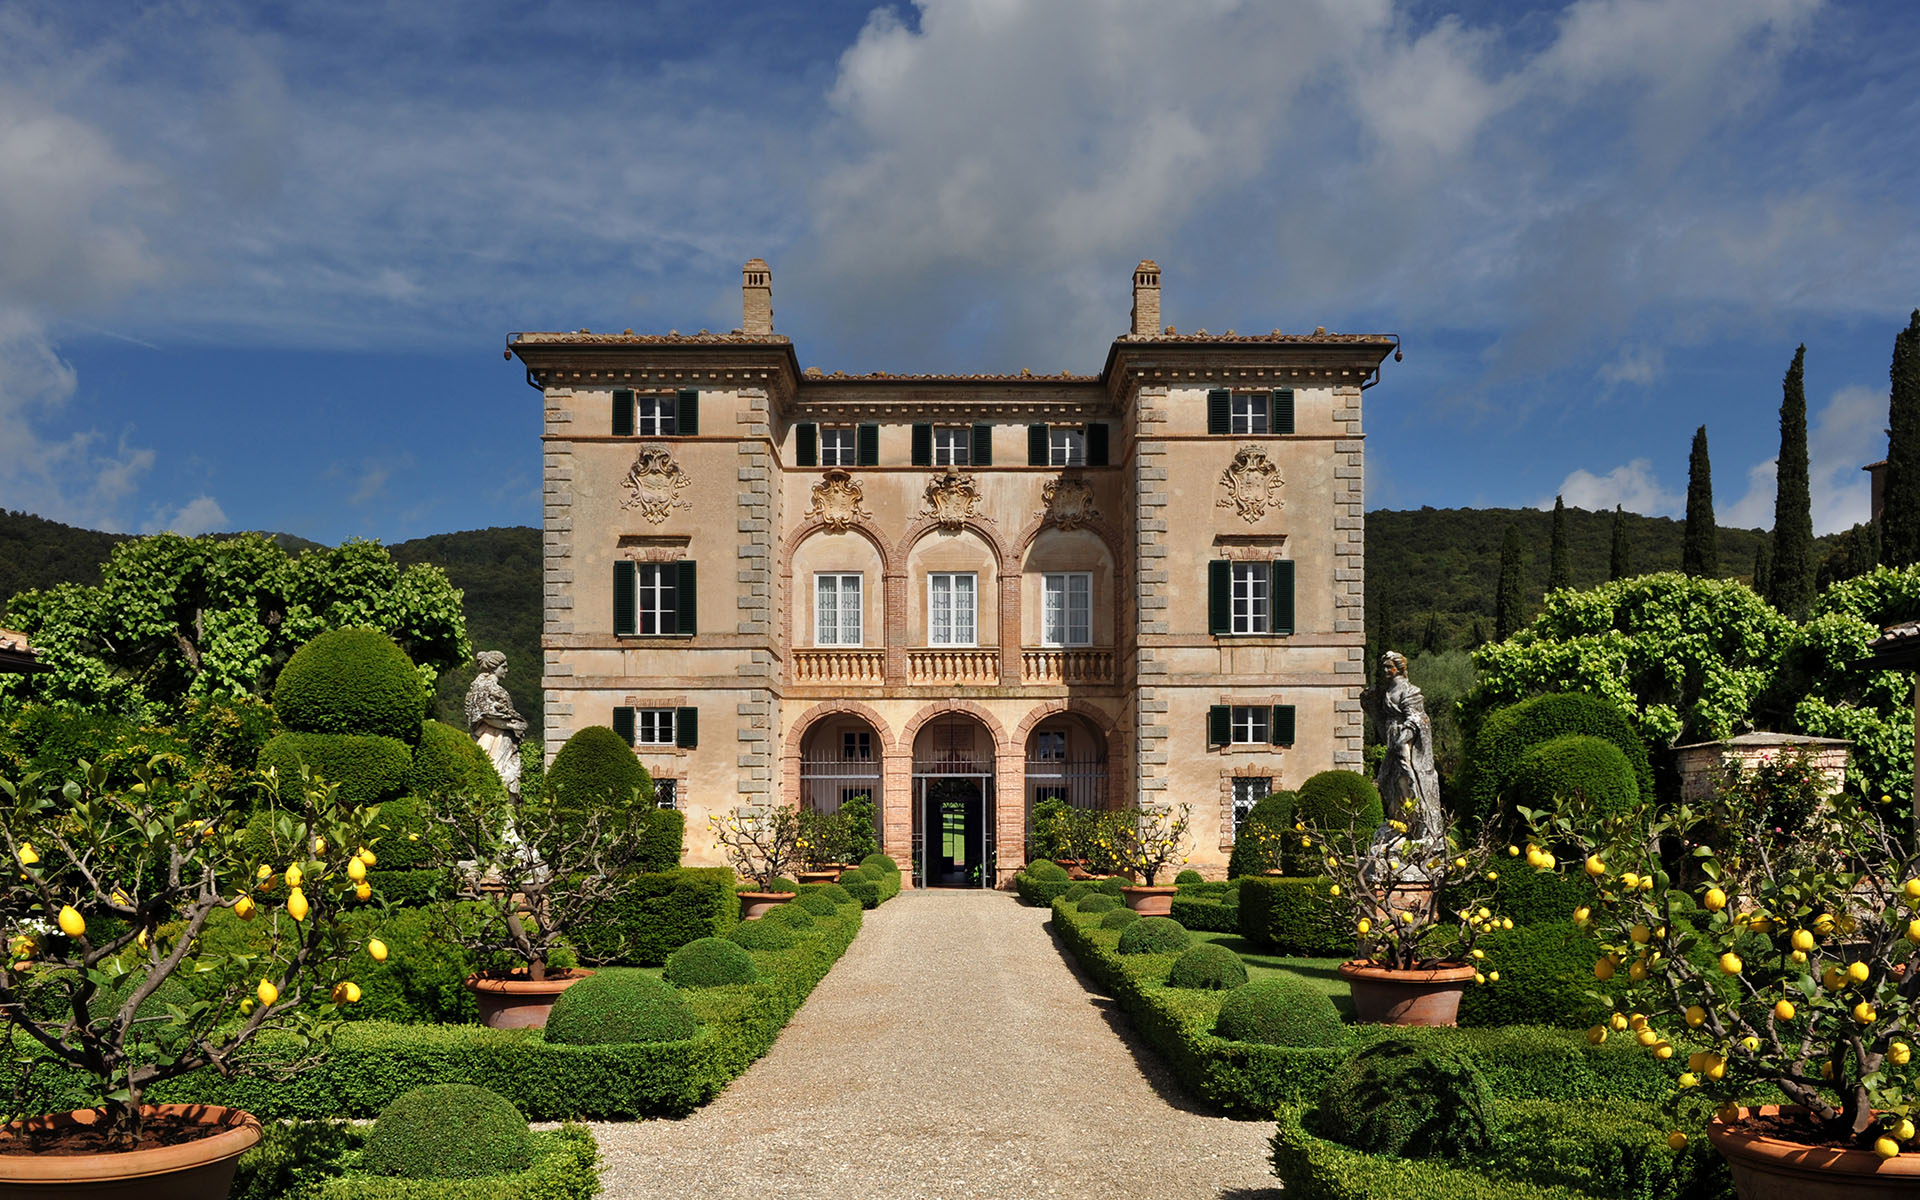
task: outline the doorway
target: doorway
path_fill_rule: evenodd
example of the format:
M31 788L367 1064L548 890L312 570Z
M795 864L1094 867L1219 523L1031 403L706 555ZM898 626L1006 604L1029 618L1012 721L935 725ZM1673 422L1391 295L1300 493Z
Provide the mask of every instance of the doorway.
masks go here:
M915 740L913 772L914 796L913 871L918 887L994 887L994 760L990 734L972 718L954 716L930 723Z

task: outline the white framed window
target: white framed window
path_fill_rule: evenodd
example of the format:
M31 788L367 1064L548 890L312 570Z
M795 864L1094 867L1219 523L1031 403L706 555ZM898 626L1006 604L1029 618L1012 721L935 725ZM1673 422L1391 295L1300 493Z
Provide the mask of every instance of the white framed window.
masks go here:
M929 645L970 646L977 644L977 577L974 572L960 573L929 573Z
M1231 412L1230 433L1237 435L1264 435L1270 432L1270 401L1267 392L1252 393L1234 393L1231 398Z
M843 759L854 761L871 761L871 735L869 731L858 731L848 730L843 732Z
M819 646L860 646L863 641L863 575L856 573L816 573L816 596L815 600L816 628L815 644Z
M822 426L819 430L819 460L822 467L845 467L857 465L856 431L854 426Z
M1257 634L1269 632L1271 628L1271 566L1264 562L1234 562L1231 569L1232 634Z
M1037 761L1065 762L1067 736L1065 730L1040 730L1034 736L1032 757Z
M636 415L635 432L642 436L673 436L677 431L677 398L675 394L651 393L641 393L636 396Z
M652 709L648 708L635 708L634 742L636 746L672 746L676 745L675 728L675 708Z
M678 805L677 784L678 780L670 778L654 778L656 808L663 809L675 809Z
M677 587L679 572L677 563L638 563L637 577L636 614L638 632L643 635L670 635L678 632L677 605Z
M1237 832L1254 806L1272 792L1273 780L1269 777L1233 777L1232 782L1232 802L1234 827Z
M1057 467L1084 466L1086 462L1085 435L1083 428L1068 426L1055 426L1048 429L1049 465Z
M1091 573L1075 572L1071 573L1048 573L1043 576L1042 644L1048 646L1083 646L1091 643Z
M936 426L933 430L933 463L937 466L965 466L971 463L972 428L968 426Z
M1271 709L1266 706L1231 706L1231 744L1268 744L1270 740Z

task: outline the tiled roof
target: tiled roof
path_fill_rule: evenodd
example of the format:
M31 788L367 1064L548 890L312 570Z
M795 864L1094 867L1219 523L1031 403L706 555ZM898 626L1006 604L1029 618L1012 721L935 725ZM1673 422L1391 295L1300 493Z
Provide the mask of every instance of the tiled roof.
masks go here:
M1150 344L1189 344L1212 343L1239 344L1360 345L1390 346L1394 343L1389 336L1378 334L1350 334L1328 333L1321 329L1309 334L1289 334L1276 330L1270 333L1245 335L1230 331L1223 335L1210 334L1202 330L1189 334L1167 333L1143 335L1126 335L1117 340L1131 345Z
M597 334L581 330L574 332L523 332L510 335L509 343L513 345L759 345L776 346L791 345L791 338L778 334L750 335L735 331L723 334L716 334L703 330L696 334L680 334L675 330L663 335L635 334L629 331L613 334Z
M808 382L860 383L867 382L1006 382L1018 383L1055 382L1098 384L1101 377L1063 372L1055 375L1037 374L1027 371L1012 374L1002 373L956 374L924 374L877 372L855 375L839 371L827 373L816 367L809 367L802 374Z

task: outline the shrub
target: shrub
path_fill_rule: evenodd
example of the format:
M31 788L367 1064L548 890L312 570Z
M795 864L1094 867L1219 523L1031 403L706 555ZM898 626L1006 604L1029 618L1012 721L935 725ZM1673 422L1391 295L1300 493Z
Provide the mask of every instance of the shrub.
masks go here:
M762 890L769 893L779 893L798 894L798 886L795 881L782 877L773 877Z
M797 907L815 916L832 916L837 914L839 906L831 897L815 892L808 892L801 895L795 900L789 903L789 907Z
M1037 880L1055 881L1068 880L1069 874L1065 868L1050 860L1040 859L1028 863L1023 870L1026 875Z
M546 797L556 811L583 823L589 814L598 813L619 828L653 810L654 792L651 777L631 746L608 726L586 726L569 737L549 767L545 777Z
M1368 1153L1411 1158L1457 1158L1490 1150L1497 1126L1491 1089L1470 1058L1438 1044L1391 1038L1356 1052L1328 1077L1317 1103L1304 1122L1315 1134Z
M1293 804L1293 821L1326 831L1344 831L1350 828L1365 833L1379 826L1386 816L1378 790L1372 780L1354 771L1335 769L1321 772L1309 778L1301 785ZM1298 839L1290 839L1285 846L1285 858L1290 873L1303 874L1318 872L1318 851L1301 846Z
M882 888L878 878L864 871L851 871L842 874L839 886L844 890L865 909L876 908L882 899Z
M1096 887L1098 891L1107 895L1120 898L1124 895L1123 889L1128 886L1132 886L1129 880L1120 876L1112 876L1097 882Z
M1166 986L1189 989L1226 991L1240 987L1248 982L1248 973L1245 964L1238 954L1217 943L1204 942L1183 952L1172 964Z
M1122 906L1121 902L1113 897L1103 893L1096 893L1085 896L1078 902L1077 908L1084 913L1099 913L1109 911Z
M382 802L404 793L412 758L405 743L387 736L299 732L283 732L270 739L260 753L259 768L276 769L284 787L299 776L301 763L326 782L338 784L340 800L353 807Z
M1076 903L1088 896L1100 891L1092 880L1081 880L1071 884L1062 895L1070 903Z
M883 853L874 853L866 856L859 862L862 867L885 873L897 873L899 869L895 860Z
M570 934L585 961L647 966L662 965L673 950L702 937L723 936L739 921L740 903L734 889L734 874L729 868L678 868L663 872L625 876L617 899L597 906L591 920L577 925Z
M1479 725L1466 766L1463 783L1472 817L1484 821L1498 813L1498 802L1522 756L1529 748L1564 734L1587 734L1606 739L1621 750L1631 765L1640 795L1652 795L1652 777L1646 747L1622 711L1604 699L1579 693L1559 693L1534 697L1492 712Z
M1501 916L1511 918L1517 926L1569 921L1576 908L1593 903L1595 887L1586 875L1579 871L1557 872L1516 868L1501 872L1492 905ZM1684 894L1675 893L1676 907L1692 903Z
M565 1045L600 1045L641 1042L679 1041L693 1036L699 1026L683 998L670 984L635 970L615 970L599 972L570 986L554 1001L544 1033L548 1042Z
M1583 819L1590 820L1624 814L1636 806L1641 797L1629 758L1612 742L1587 734L1565 734L1532 746L1521 756L1499 801L1499 821L1504 825L1519 807L1552 811L1558 799L1579 803Z
M346 628L322 632L294 653L282 669L273 687L273 706L282 724L292 731L386 737L411 745L419 740L430 695L419 673L404 651L385 633L369 628Z
M876 856L878 848L876 832L878 827L878 813L871 797L863 792L844 801L837 814L841 824L842 849L846 853L848 861L861 861Z
M1526 926L1484 936L1481 943L1486 953L1485 967L1500 972L1500 981L1466 989L1461 998L1459 1021L1462 1026L1543 1025L1584 1029L1605 1018L1610 1008L1586 993L1594 986L1593 964L1600 955L1595 936L1565 920Z
M843 886L835 882L813 885L812 894L826 898L837 904L847 904L856 902L850 892Z
M1122 907L1105 913L1102 917L1100 927L1107 930L1124 930L1129 926L1141 919L1139 913L1131 909Z
M1349 1034L1329 996L1298 976L1283 972L1266 976L1231 990L1223 1000L1214 1029L1219 1037L1232 1041L1291 1047L1330 1047L1342 1044Z
M672 870L680 866L685 844L685 814L679 810L652 808L644 811L638 818L644 823L635 866L643 872L663 872Z
M815 923L813 915L800 906L797 899L781 905L765 915L762 919L773 921L795 930L804 930L813 927Z
M1172 902L1170 915L1189 930L1209 932L1239 933L1239 919L1237 903L1176 896Z
M1295 820L1293 815L1295 792L1279 791L1258 800L1237 829L1228 866L1229 878L1260 875L1279 866L1281 847Z
M489 757L465 731L431 718L422 724L406 783L406 790L414 796L468 799L478 805L493 806L505 801L505 788Z
M362 1154L362 1167L373 1174L420 1179L481 1177L526 1169L530 1158L530 1133L526 1119L510 1101L484 1088L462 1084L438 1084L412 1090L395 1099L381 1112L369 1135Z
M1180 871L1176 876L1174 881L1176 886L1182 886L1206 882L1204 876L1196 870L1188 868Z
M1350 928L1327 893L1329 881L1323 878L1248 877L1241 887L1238 908L1240 934L1254 946L1279 953L1309 957L1329 957L1347 954L1354 948Z
M749 950L777 951L791 948L796 943L796 933L793 929L762 919L742 922L731 929L725 936Z
M750 955L737 942L722 938L708 937L695 940L675 951L668 957L663 976L667 982L683 988L711 987L753 983L758 977L758 972Z
M1117 949L1120 954L1178 954L1191 944L1191 936L1188 931L1168 917L1144 917L1122 930Z

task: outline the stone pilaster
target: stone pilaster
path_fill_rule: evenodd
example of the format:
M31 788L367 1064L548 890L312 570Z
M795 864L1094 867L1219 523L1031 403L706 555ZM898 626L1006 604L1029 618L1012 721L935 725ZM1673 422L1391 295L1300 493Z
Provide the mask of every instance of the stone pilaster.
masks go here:
M776 790L778 705L774 690L778 664L771 647L774 635L774 529L779 497L769 444L771 435L769 399L765 390L753 389L739 392L738 420L736 523L738 538L735 583L737 591L736 634L763 639L764 647L751 650L748 661L735 669L750 695L738 704L738 795L741 806L762 808L779 800Z
M1335 617L1334 632L1351 635L1356 642L1336 666L1336 675L1346 684L1335 703L1334 766L1339 769L1362 770L1364 758L1364 723L1360 695L1365 680L1365 541L1364 446L1361 415L1362 393L1357 386L1334 390L1334 420L1347 436L1335 443Z
M543 462L543 636L564 636L575 632L571 583L574 577L573 539L574 459L569 442L549 440L544 443ZM573 673L557 651L543 650L543 687L547 689L545 699L544 753L549 762L574 729L572 703L557 701L552 688L559 679ZM551 387L544 392L544 429L549 438L565 437L573 432L573 389Z
M1171 498L1168 489L1167 443L1154 436L1166 425L1168 392L1165 388L1142 389L1135 394L1135 452L1132 485L1134 500L1134 534L1135 628L1138 635L1163 635L1169 632L1167 587L1168 525L1166 511ZM1157 650L1138 644L1134 657L1135 781L1133 801L1139 808L1163 802L1170 785L1168 769L1168 699L1163 688L1169 676L1169 664Z

